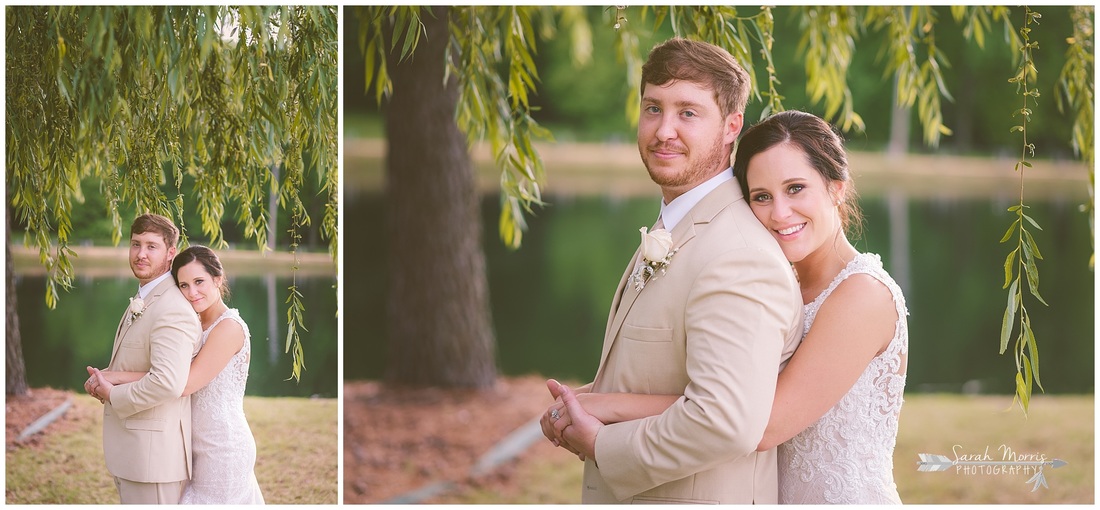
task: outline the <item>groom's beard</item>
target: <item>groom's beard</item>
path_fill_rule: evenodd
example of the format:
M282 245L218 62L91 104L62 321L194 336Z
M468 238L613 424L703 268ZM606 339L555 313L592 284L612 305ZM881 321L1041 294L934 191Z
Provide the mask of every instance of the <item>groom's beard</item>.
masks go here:
M144 259L142 262L146 263L143 267L138 265L138 261L131 259L130 264L131 269L135 277L140 280L152 280L171 270L171 259L159 262L149 259Z
M650 161L650 151L669 144L659 143L652 144L646 147L638 147L642 159L653 182L664 188L681 188L692 184L697 185L712 177L729 166L729 152L723 142L723 135L718 133L709 151L698 160L691 157L693 153L684 148L688 157L687 167L679 173L671 175L667 172L655 171Z

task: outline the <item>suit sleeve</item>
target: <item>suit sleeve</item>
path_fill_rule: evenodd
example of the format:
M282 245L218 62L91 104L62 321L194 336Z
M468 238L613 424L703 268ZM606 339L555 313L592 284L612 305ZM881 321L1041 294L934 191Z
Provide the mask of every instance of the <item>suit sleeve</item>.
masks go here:
M685 306L686 366L689 382L682 397L661 415L604 426L596 438L595 455L601 474L617 498L621 500L668 482L677 480L755 451L769 420L782 350L794 315L800 305L792 295L794 282L786 263L751 246L724 253L711 261L696 277Z
M186 384L192 357L200 332L193 312L189 309L183 310L178 307L168 307L168 309L155 315L156 319L150 334L150 371L138 381L117 386L111 392L111 404L119 417L125 419L137 413L179 398L182 394Z

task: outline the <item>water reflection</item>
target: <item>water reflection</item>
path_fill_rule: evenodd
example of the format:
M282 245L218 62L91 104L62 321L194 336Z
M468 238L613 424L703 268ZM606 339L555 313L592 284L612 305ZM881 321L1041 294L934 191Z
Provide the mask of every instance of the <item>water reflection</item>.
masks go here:
M928 195L918 199L899 188L884 193L864 194L865 236L854 243L861 251L877 252L905 291L910 313L909 391L971 391L1011 393L1015 367L1011 352L998 356L1000 324L1008 291L1001 291L1006 246L997 243L1013 217L1006 212L1010 198L950 197ZM657 198L549 197L551 205L532 217L520 251L506 250L495 236L500 200L489 195L482 204L491 303L501 372L514 375L532 373L590 381L598 362L611 295L637 243L637 226L651 224L658 210ZM1087 217L1077 210L1075 200L1054 198L1033 205L1031 213L1045 229L1036 235L1046 261L1040 263L1041 290L1050 307L1033 302L1028 306L1042 350L1041 377L1047 393L1077 393L1094 391L1094 277L1087 264L1092 250ZM357 263L345 269L345 302L353 313L345 315L345 331L356 332L345 341L345 378L380 378L386 357L384 308L387 260L377 238L351 235L345 237L345 250L356 255ZM347 225L374 223L382 214L384 197L376 190L345 195Z
M292 360L284 351L286 332L286 298L291 279L274 275L235 277L227 263L232 298L226 304L238 310L249 326L253 351L246 394L261 396L309 396L336 397L339 384L335 278L319 276L299 277L297 283L306 305L305 323L308 330L301 332L306 356L306 368L299 383L289 380ZM79 273L73 290L63 294L56 309L50 311L43 305L45 284L43 276L17 275L18 308L28 382L33 387L47 386L81 391L86 376L85 365L103 367L108 363L115 330L128 298L136 290L136 281L130 276L89 276Z

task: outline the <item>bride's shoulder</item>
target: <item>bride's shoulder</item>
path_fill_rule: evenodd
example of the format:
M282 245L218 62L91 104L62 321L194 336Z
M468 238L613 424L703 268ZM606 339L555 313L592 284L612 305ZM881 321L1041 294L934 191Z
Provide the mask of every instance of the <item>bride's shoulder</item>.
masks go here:
M857 271L849 274L839 282L821 305L819 316L825 315L842 314L857 317L864 324L880 321L885 325L891 325L898 319L894 299L894 294L890 285L874 272Z
M208 341L215 339L220 339L237 342L242 341L247 332L246 327L234 308L227 311L214 327L210 330Z

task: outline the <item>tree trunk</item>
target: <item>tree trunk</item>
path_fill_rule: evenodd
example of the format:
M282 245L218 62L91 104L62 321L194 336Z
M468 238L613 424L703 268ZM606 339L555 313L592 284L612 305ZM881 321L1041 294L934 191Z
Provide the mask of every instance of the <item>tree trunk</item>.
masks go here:
M393 93L386 112L387 153L385 222L388 250L387 324L389 352L386 381L408 384L450 387L489 387L495 382L494 338L489 307L485 257L481 242L481 223L475 178L464 135L453 118L459 94L454 76L444 83L449 8L435 7L421 18L426 30L413 55L399 64L392 55L388 63L393 83ZM370 232L365 224L359 232Z
M898 89L898 79L895 74L894 81L892 107L891 114L890 135L887 150L887 155L891 157L902 156L908 153L910 132L910 117L911 107L905 107L897 105Z
M10 205L8 205L5 242L7 287L6 314L6 391L7 395L22 396L28 394L28 386L25 371L25 366L21 343L14 274L14 266L10 249L11 241L10 223L12 217Z

